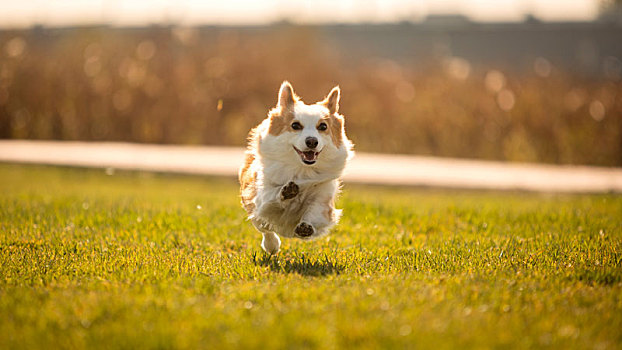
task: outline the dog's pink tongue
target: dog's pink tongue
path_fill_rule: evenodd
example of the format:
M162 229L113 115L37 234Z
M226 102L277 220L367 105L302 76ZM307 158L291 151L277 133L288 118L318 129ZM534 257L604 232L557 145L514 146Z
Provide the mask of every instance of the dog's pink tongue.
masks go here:
M303 153L305 160L310 161L316 160L315 159L315 155L317 154L313 151L305 151Z

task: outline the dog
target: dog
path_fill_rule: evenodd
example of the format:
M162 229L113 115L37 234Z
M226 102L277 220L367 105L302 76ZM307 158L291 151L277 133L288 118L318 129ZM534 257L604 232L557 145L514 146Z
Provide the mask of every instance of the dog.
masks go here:
M340 96L340 87L334 87L325 99L314 104L306 105L295 93L291 84L285 80L279 89L277 105L269 111L267 118L249 132L244 164L240 167L239 176L241 202L252 224L263 236L261 246L266 253L274 254L279 251L281 243L279 236L307 240L323 237L341 218L341 210L335 208L335 199L340 190L340 178L348 160L353 157L353 144L345 135L344 117L338 113Z

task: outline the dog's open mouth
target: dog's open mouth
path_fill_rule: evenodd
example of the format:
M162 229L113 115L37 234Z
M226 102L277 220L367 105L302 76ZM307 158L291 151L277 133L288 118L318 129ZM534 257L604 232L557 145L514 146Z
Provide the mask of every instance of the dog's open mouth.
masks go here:
M305 151L301 151L294 147L294 148L301 158L301 159L305 164L310 165L314 164L317 160L318 156L320 152L318 152L311 150Z

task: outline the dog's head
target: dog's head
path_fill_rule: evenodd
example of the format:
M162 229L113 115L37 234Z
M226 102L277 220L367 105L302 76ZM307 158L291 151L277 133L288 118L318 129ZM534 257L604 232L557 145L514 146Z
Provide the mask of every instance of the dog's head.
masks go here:
M278 96L277 106L270 111L268 132L270 140L268 147L271 154L279 153L278 157L281 159L285 158L293 162L311 167L324 163L347 158L351 147L350 141L345 137L343 116L338 114L340 91L339 87L334 87L324 100L308 106L295 94L291 84L286 81L281 84Z

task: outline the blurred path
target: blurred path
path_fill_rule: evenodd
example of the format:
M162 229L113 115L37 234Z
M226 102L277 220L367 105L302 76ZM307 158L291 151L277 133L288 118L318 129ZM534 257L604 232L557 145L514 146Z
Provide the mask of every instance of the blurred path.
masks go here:
M612 168L577 166L562 166L510 163L400 155L358 153L346 168L345 182L391 185L408 185L456 188L504 190L521 190L547 192L613 192L622 193L622 168ZM235 147L178 146L118 143L0 140L0 162L45 164L103 168L130 169L163 172L214 175L236 176L238 167L243 162L243 149Z

